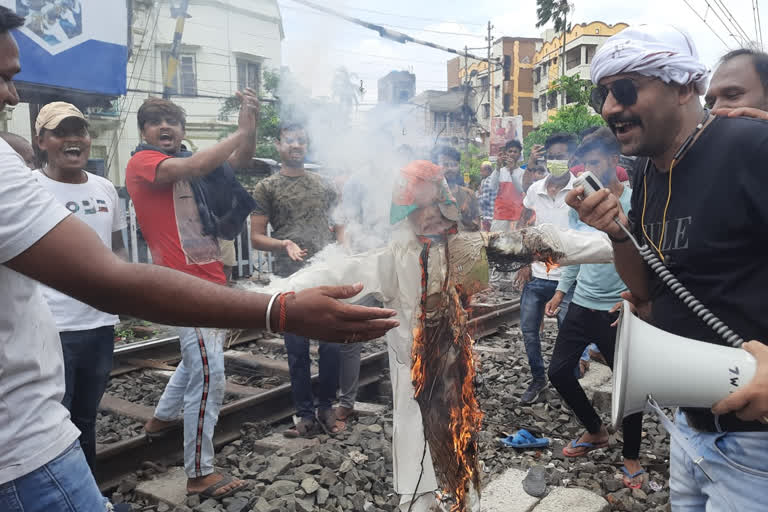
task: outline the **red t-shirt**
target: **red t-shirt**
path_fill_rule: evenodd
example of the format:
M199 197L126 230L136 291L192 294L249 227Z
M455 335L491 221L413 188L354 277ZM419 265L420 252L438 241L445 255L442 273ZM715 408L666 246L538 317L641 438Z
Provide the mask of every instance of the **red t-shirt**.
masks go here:
M215 238L202 235L202 227L196 202L188 181L182 180L171 184L155 185L156 172L158 165L165 160L173 157L157 151L145 150L137 153L130 159L126 171L126 187L135 207L137 219L144 237L150 249L154 263L187 273L214 283L227 284L220 257L218 242Z

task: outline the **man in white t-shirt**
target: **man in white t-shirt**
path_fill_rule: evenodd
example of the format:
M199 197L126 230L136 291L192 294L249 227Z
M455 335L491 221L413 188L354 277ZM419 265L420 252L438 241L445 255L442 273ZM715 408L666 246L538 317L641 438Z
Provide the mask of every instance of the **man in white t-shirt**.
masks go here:
M277 326L284 312L286 330L301 335L333 341L377 339L398 325L394 310L347 305L336 299L351 298L363 291L361 285L310 289L284 298L284 306L269 307L269 295L235 290L159 266L130 264L117 258L97 235L41 186L20 157L3 139L0 144L0 324L0 511L17 510L27 512L98 512L108 510L77 440L80 434L61 402L65 392L63 359L57 329L38 282L56 289L104 311L125 313L159 323L231 328L262 328L269 324ZM24 25L24 20L8 8L0 7L0 110L19 101L12 78L21 70L18 47L10 31ZM200 161L210 157L208 149L195 154Z
M569 228L569 208L565 201L566 194L573 188L574 176L569 172L568 163L576 149L578 143L575 136L563 133L550 135L545 144L547 166L550 173L547 178L534 182L528 189L523 202L524 209L519 221L525 225L535 214L535 224L550 224L567 229ZM517 282L524 285L521 300L521 329L533 380L521 398L521 402L527 404L535 402L547 385L546 374L546 366L541 352L540 329L547 302L551 300L557 289L560 276L560 268L547 268L544 263L536 262L518 272ZM571 289L561 302L557 317L559 326L565 317L573 293Z
M84 171L90 154L91 139L85 117L75 106L64 102L55 102L44 106L40 111L35 124L39 147L44 153L45 166L34 172L37 179L65 208L95 231L106 246L117 253L124 252L122 229L126 227L126 219L120 205L116 189L109 180ZM81 433L79 440L89 466L94 470L96 450L95 424L98 407L106 387L111 369L115 325L120 321L118 316L100 311L49 287L44 287L43 294L53 315L60 336L64 358L66 390L63 403L70 412L72 421Z

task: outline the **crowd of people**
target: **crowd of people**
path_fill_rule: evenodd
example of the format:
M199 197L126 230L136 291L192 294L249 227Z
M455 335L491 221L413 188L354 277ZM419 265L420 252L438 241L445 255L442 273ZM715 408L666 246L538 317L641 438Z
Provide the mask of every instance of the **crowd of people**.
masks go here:
M554 133L523 162L523 146L514 139L501 148L496 164L484 162L478 191L465 186L461 152L447 144L402 164L389 213L386 245L371 247L345 229L345 218L374 218L362 173L339 188L322 175L304 170L310 136L300 121L283 122L276 143L282 168L247 193L234 176L254 158L260 103L254 90L238 92L241 107L236 131L212 147L193 153L184 148L186 113L170 100L147 98L137 113L141 141L126 168L126 186L155 265L129 264L121 233L126 219L112 183L85 171L92 141L86 116L71 103L53 102L39 110L34 135L39 154L19 135L0 133L0 278L4 293L0 301L0 442L0 510L120 511L101 495L94 479L96 414L111 371L115 327L120 313L177 326L182 358L144 429L151 440L182 426L186 492L217 500L245 489L248 483L215 469L213 435L226 386L222 341L228 328L259 328L283 334L297 420L283 435L292 438L339 434L354 414L360 367L360 342L387 336L393 385L395 491L402 495L401 510L429 510L437 487L436 468L414 458L426 441L421 418L427 414L412 381L412 349L431 314L446 303L444 289L432 294L422 269L443 274L430 248L446 233L506 232L544 224L567 230L605 233L613 245L614 263L555 266L537 261L511 275L496 273L490 286L513 286L521 292L521 332L532 378L519 403L534 404L550 382L586 430L563 448L563 456L576 459L608 446L608 430L579 383L591 354L613 367L618 306L627 299L639 316L666 331L706 343L723 342L649 270L620 224L654 249L667 266L700 300L746 339L767 340L768 323L759 298L768 281L761 253L768 235L768 219L760 171L768 135L768 54L741 49L725 55L711 78L687 33L669 25L631 27L610 38L592 59L592 106L607 123L578 133ZM743 345L759 362L754 380L709 410L681 409L675 419L683 438L673 436L670 456L672 511L761 510L768 470L768 347L759 341ZM252 248L274 254L273 274L291 285L268 295L227 287L225 242L237 235L250 215ZM20 70L18 48L11 32L25 23L15 12L0 6L0 107L19 102L12 80ZM647 478L641 463L642 413L623 419L624 485L638 490ZM336 265L306 264L333 243L345 247L348 254L373 249ZM540 334L545 316L557 319L558 333L550 364L543 357ZM587 197L575 178L584 171L597 177L605 188ZM319 382L313 392L310 355L312 339L319 342ZM629 170L619 163L627 156L639 158Z

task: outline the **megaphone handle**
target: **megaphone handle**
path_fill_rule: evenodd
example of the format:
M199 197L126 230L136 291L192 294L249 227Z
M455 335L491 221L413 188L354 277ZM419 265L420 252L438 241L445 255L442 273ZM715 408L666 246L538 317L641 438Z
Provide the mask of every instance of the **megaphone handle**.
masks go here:
M671 291L705 323L728 343L738 349L745 341L700 302L666 267L653 250L646 245L640 246L633 234L620 222L618 218L613 218L614 222L625 232L637 249L640 255Z
M650 408L656 415L671 438L675 440L691 459L693 463L697 465L709 480L714 483L707 461L703 458L688 440L688 439L668 416L664 412L650 394L647 403Z

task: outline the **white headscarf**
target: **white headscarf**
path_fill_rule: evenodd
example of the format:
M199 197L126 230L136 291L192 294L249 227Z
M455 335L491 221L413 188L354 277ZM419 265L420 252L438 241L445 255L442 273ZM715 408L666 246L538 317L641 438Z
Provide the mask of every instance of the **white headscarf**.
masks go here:
M605 77L626 73L638 73L642 75L656 77L667 83L673 82L683 85L694 83L696 92L701 95L706 93L710 70L700 59L692 39L686 31L671 25L654 24L630 27L609 38L596 53L591 64L591 80L596 84Z

